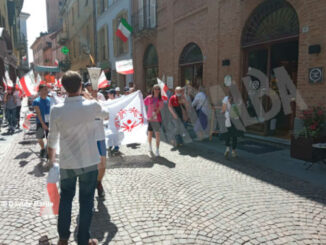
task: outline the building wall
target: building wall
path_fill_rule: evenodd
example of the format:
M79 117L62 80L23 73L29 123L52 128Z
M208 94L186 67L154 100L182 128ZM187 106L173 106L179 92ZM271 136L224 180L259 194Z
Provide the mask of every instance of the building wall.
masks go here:
M118 16L122 14L126 15L128 23L132 24L131 23L131 0L122 0L118 1L114 0L106 0L107 8L103 13L97 13L97 30L98 32L104 27L108 29L107 31L108 59L111 70L111 76L112 82L122 87L126 85L133 80L133 76L131 75L126 76L126 84L122 84L124 80L123 76L116 74L115 69L115 62L121 60L128 59L132 59L132 38L129 39L124 50L126 50L126 52L122 54L117 54L117 38L115 34L115 30L114 26L118 25ZM97 5L99 2L97 0Z
M29 67L29 59L28 55L27 36L27 19L28 19L30 15L26 13L21 13L20 16L20 31L22 35L25 39L25 49L23 53L23 56L26 56L26 60L24 61L23 59L21 60L22 64L22 66L26 68L27 70Z
M224 76L230 74L239 85L244 73L244 52L241 46L242 32L246 22L253 11L262 1L258 0L243 1L235 0L223 0L215 1L205 0L201 1L189 0L185 1L165 0L157 0L158 27L149 34L134 38L134 51L133 56L135 67L135 81L137 86L145 90L143 60L145 51L149 44L153 44L157 50L159 62L159 75L174 76L174 86L179 85L180 77L179 58L184 47L190 42L195 42L201 49L204 57L203 66L203 83L207 86L221 85L223 87ZM299 61L297 81L297 86L305 101L309 105L325 104L326 84L325 77L322 84L309 84L308 75L308 69L314 67L326 67L326 53L325 49L326 33L323 23L326 23L326 1L287 0L297 12L300 24L299 45ZM320 55L308 55L308 45L319 44L323 47ZM213 103L220 103L220 98L214 94L210 97ZM222 66L222 60L230 59L230 66ZM302 30L306 25L310 31L304 34ZM133 14L137 9L137 0L133 5Z
M47 46L47 42L51 43L50 34L43 34L35 40L36 41L32 44L31 48L33 51L34 64L42 66L42 65L51 66L53 65L52 60L52 49L50 48L46 48Z
M0 1L0 26L5 28L8 32L9 31L8 18L7 1Z
M77 1L71 0L67 0L63 6L61 14L63 18L63 31L66 33L68 41L65 45L70 49L69 56L72 64L71 67L72 70L80 71L85 74L87 72L86 67L92 65L91 59L87 53L91 54L95 59L94 24L93 5L93 1L89 0L83 0Z
M63 1L61 0L46 0L47 21L48 31L50 33L58 31L61 27L62 23L62 19L60 18L59 11L60 3L61 5Z

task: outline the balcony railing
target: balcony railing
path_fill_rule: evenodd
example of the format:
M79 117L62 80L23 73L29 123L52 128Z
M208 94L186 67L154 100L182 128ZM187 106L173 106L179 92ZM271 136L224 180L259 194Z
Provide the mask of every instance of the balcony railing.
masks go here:
M132 18L133 24L132 22L133 28L133 32L136 34L146 30L151 30L156 28L157 26L157 7L156 0L154 1L151 0L140 9L135 13L134 13Z

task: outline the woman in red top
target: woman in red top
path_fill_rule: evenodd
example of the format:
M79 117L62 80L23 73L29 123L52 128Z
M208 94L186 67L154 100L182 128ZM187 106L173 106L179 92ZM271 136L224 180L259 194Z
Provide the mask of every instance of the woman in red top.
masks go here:
M160 86L157 84L153 86L152 93L144 99L144 103L147 107L148 129L148 138L149 148L148 150L151 155L152 153L152 140L153 132L155 132L156 142L156 151L155 155L158 157L160 156L159 152L160 138L160 131L162 119L161 114L161 112L160 112L164 105L161 95L161 91Z

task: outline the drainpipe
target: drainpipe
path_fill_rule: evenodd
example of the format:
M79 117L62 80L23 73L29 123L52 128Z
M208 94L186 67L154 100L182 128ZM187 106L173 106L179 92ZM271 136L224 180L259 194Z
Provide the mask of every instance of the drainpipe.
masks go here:
M97 26L96 9L96 0L93 0L93 18L94 28L93 26L94 30L94 60L96 66L97 64L97 57L98 59L97 54Z

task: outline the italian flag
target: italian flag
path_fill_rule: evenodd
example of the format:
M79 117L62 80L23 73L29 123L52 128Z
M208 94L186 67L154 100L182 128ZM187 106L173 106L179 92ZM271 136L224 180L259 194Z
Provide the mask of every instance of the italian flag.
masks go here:
M116 32L116 35L124 42L126 42L128 39L132 31L132 28L124 18L121 18L121 21Z
M159 87L160 85L161 91L161 95L162 99L166 101L168 100L167 91L169 90L167 85L161 80L158 78L157 79Z
M19 79L17 75L16 83L15 87L16 91L19 91L19 96L22 97L23 93L23 92Z
M110 82L107 80L105 75L103 71L102 72L98 80L98 89L101 89L106 88L110 86Z
M116 64L116 69L117 73L125 75L132 74L134 73L133 64L133 60L131 59L127 60L117 61Z
M32 113L31 113L27 115L24 120L23 124L23 128L27 130L31 129L30 128L31 123L30 120L32 117L36 117L36 114Z
M33 78L34 76L33 71L28 72L25 76L20 79L20 83L23 90L26 95L26 96L30 97L31 96L36 95L36 91L35 82Z
M55 84L57 88L61 88L62 86L62 84L61 79L55 79Z
M5 87L9 89L12 89L14 87L13 83L10 78L8 71L6 71L5 74L5 78L4 82L5 80L4 84L5 82Z

